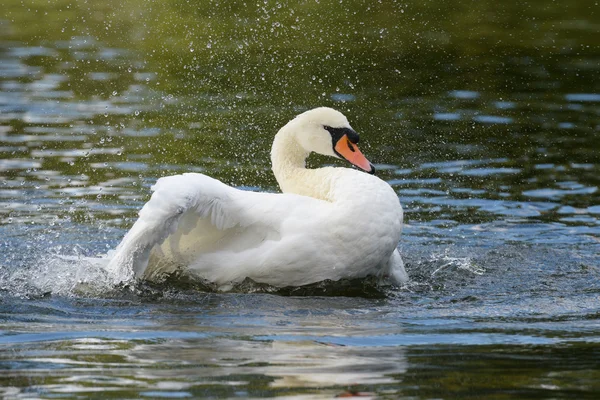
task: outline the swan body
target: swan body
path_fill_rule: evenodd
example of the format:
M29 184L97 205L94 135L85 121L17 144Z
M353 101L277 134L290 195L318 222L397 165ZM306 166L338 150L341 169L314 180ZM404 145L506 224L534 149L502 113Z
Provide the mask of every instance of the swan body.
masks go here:
M402 228L403 211L396 193L387 183L372 175L354 169L329 167L314 169L305 169L305 159L311 151L346 159L367 172L374 172L373 168L356 146L359 137L342 114L330 108L318 108L301 114L284 126L275 136L271 154L274 172L283 194L242 191L202 174L189 173L161 178L153 187L154 194L139 213L139 218L117 248L109 264L110 269L126 277L156 280L171 272L178 271L214 282L223 290L246 278L280 287L305 285L327 279L358 278L373 275L400 284L408 279L397 247Z

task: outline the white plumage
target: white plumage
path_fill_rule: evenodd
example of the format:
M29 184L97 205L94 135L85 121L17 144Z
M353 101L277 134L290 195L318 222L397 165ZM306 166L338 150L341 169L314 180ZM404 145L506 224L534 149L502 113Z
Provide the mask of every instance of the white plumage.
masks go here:
M203 174L189 173L159 179L153 187L154 194L139 214L139 218L117 248L108 268L124 276L154 280L176 270L214 282L223 290L247 278L277 286L298 286L328 279L357 278L373 275L399 283L408 279L396 247L402 230L402 209L397 195L387 183L374 176L354 169L329 167L306 170L304 162L311 151L336 157L341 156L364 169L372 168L356 146L358 137L342 114L329 108L318 108L301 114L283 127L275 137L272 152L273 171L284 193L278 194L243 191L233 188Z

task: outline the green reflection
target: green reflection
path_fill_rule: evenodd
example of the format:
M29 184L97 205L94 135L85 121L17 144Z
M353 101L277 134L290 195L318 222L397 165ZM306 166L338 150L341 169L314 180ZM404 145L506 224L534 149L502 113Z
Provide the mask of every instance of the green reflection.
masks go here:
M575 181L588 188L598 187L599 113L594 94L600 92L594 30L595 4L591 0L572 4L537 1L520 4L450 1L373 2L369 1L232 3L215 1L121 2L6 2L2 45L3 59L16 60L28 70L3 79L5 92L21 92L28 106L5 118L9 136L22 134L31 128L44 128L47 136L57 135L55 129L85 137L79 141L34 142L24 139L25 149L16 151L2 140L4 158L33 159L42 164L40 170L66 177L64 181L46 179L17 166L5 168L5 179L49 188L40 197L76 196L93 203L109 205L130 216L146 195L148 186L159 176L190 170L202 171L233 185L278 190L269 169L269 149L272 138L281 125L300 111L323 104L345 111L354 127L363 134L364 151L373 162L411 171L397 176L394 168L381 170L381 177L389 180L443 178L436 190L449 193L452 199L467 199L477 193L489 200L529 201L527 193L541 187L556 188L556 182ZM495 220L498 216L468 204L460 214L444 209L441 213L426 205L412 214L409 194L408 219L449 218L468 223ZM81 187L109 187L117 179L130 179L98 200L96 191L60 192L78 177ZM598 191L561 197L562 203L582 209L599 203ZM422 163L470 159L476 164L453 170L419 168ZM92 150L87 156L53 156L49 151ZM308 164L315 166L336 161L313 157ZM487 159L481 168L496 168L487 174L471 170ZM51 82L55 88L39 91L40 82ZM556 168L540 170L536 165L551 163ZM588 169L574 169L573 164L590 164ZM94 211L97 217L111 219L110 215ZM463 195L450 194L467 188L471 191ZM566 96L589 92L588 98ZM402 200L404 184L396 186Z

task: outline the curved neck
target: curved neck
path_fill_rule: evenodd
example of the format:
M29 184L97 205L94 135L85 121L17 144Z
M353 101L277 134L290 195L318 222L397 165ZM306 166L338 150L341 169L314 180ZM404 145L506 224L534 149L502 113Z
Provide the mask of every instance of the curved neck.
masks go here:
M293 119L277 133L274 140L271 151L272 170L283 193L293 193L312 197L330 201L330 189L331 179L327 177L321 169L306 169L305 161L309 154L298 142L295 137L295 125Z

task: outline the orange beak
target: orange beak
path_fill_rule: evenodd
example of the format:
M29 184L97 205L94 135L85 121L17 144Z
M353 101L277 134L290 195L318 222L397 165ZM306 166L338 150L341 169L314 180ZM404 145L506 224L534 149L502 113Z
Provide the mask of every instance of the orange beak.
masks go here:
M373 174L375 170L373 166L365 157L361 152L355 143L352 143L347 136L348 135L343 135L337 142L334 147L335 152L340 156L359 168L369 173Z

